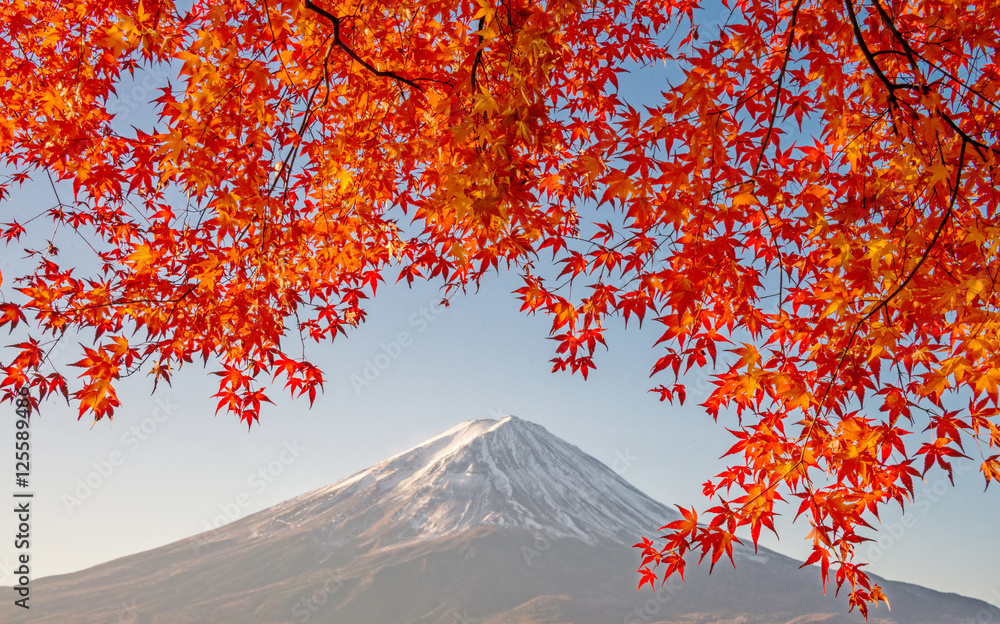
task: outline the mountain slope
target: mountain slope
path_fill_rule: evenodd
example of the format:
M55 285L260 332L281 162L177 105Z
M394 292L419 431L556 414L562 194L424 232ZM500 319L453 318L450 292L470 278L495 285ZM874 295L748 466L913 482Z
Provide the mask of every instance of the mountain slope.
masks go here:
M710 579L704 567L692 569L687 583L671 583L657 591L636 592L636 551L629 545L677 515L641 493L601 463L537 425L510 417L464 423L422 444L352 476L207 533L76 573L34 581L31 616L7 602L0 605L0 621L39 624L109 622L266 624L320 622L355 624L587 624L653 622L823 622L839 624L857 620L845 613L845 601L820 593L815 572L798 570L799 563L772 552L737 548L738 570L718 567ZM894 610L875 610L872 620L908 624L961 622L990 607L986 603L903 584L883 583Z
M637 536L679 516L673 511L642 494L608 467L533 423L509 416L501 420L480 420L463 423L415 447L334 484L279 504L250 522L219 531L218 539L237 532L272 534L297 527L337 524L341 538L346 531L356 538L376 537L381 545L457 534L480 525L544 531L550 537L573 537L592 545L606 539L630 546Z

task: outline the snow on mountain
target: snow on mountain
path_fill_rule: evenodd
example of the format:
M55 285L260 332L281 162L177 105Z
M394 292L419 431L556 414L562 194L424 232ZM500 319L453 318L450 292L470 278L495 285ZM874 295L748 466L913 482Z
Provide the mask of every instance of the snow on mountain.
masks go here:
M344 529L354 536L378 533L382 547L414 540L454 535L480 525L524 528L554 537L574 537L592 545L603 539L631 546L640 535L652 535L658 527L678 517L675 512L641 493L607 466L538 425L510 415L500 420L467 421L409 450L340 481L288 501L270 509L254 523L253 534L264 535L294 527L315 528L317 523L335 524L342 537ZM224 528L212 537L226 538Z

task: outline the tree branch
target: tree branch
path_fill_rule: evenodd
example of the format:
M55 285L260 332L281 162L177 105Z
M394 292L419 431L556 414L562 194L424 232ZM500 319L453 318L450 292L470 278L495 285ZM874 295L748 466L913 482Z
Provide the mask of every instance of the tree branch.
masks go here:
M471 85L472 95L475 96L478 91L477 72L478 68L482 62L483 52L483 38L481 34L478 37L478 48L471 70ZM485 25L485 16L479 19L478 29L481 33Z
M865 323L880 310L890 303L909 283L915 276L929 256L951 216L956 202L965 161L965 152L968 142L963 139L961 147L954 185L948 207L938 226L933 237L914 267L900 284L887 296L879 301L877 305L857 321L843 350L841 357L820 401L820 407L824 403L834 382L861 327ZM811 431L815 419L810 425L806 435Z
M875 56L868 47L860 28L854 8L852 0L844 0L844 4L847 11L858 46L866 60L878 79L887 88L890 107L897 102L895 91L902 89L917 89L925 94L930 90L928 85L920 83L894 83L886 75L875 60ZM939 116L962 140L963 155L966 145L972 145L980 157L985 159L984 151L989 151L1000 155L1000 149L977 140L961 129L959 125L944 111L940 107L932 113ZM914 70L915 75L922 81L917 64L916 53L895 26L888 15L877 1L873 0L882 20L902 47Z
M802 4L803 0L797 0L792 13L789 29L789 33L783 61L779 74L776 87L774 102L767 131L762 142L760 154L752 175L756 177L763 160L768 143L773 132L777 114L780 107L780 96L794 41L796 24L798 12Z
M956 202L965 160L965 152L968 141L963 140L961 147L954 186L948 207L932 239L918 261L915 267L891 294L880 302L877 306L870 311L859 321L854 333L856 334L858 327L865 322L896 297L901 290L911 281L928 257L935 245L950 217ZM854 336L852 333L852 341Z
M418 91L423 91L417 83L394 72L390 71L383 71L379 70L362 58L342 41L340 34L341 18L335 16L310 0L305 0L305 6L319 15L327 19L333 24L334 30L334 36L333 43L345 52L353 59L374 75L381 77L388 77L407 85Z
M844 4L850 21L855 38L862 53L875 74L887 89L890 101L895 101L895 96L894 91L901 87L890 81L876 61L873 54L867 45L857 19L852 0L844 0Z

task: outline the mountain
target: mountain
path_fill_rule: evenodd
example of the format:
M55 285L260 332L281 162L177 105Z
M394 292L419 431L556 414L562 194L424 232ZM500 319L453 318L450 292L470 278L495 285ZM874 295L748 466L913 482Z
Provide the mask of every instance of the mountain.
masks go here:
M710 578L704 566L689 570L687 583L671 582L659 590L636 592L638 554L630 545L678 515L640 492L602 463L535 424L513 417L465 422L420 445L340 481L198 536L70 574L34 580L30 613L13 606L11 599L0 604L0 622L41 624L140 623L285 624L314 622L356 624L607 624L730 622L734 624L777 622L793 624L858 622L858 616L846 614L846 598L822 595L815 570L798 570L800 563L771 551L736 548L737 569L719 566ZM991 608L984 602L901 583L880 580L893 608L873 610L871 622L904 624L963 623Z
M534 424L513 416L498 420L481 420L463 423L411 449L341 481L275 506L241 527L230 526L230 530L264 535L283 530L283 525L314 528L336 526L339 537L376 540L380 547L455 535L480 526L537 531L553 538L576 538L591 546L605 540L627 545L635 544L636 536L662 525L663 518L675 519L677 514L644 495L599 461ZM217 539L228 533L221 530Z

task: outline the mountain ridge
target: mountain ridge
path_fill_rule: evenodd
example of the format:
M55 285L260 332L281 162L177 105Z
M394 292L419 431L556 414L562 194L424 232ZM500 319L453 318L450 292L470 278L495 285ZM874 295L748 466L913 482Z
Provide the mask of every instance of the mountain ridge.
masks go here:
M591 545L605 538L631 547L638 535L650 533L680 515L645 495L604 464L535 424L512 415L499 420L483 419L464 422L424 442L329 485L321 487L264 510L270 527L258 527L262 531L282 530L275 523L351 521L351 516L363 515L365 522L384 531L386 523L394 525L398 541L453 535L478 525L515 527L544 532L551 537L575 537ZM347 498L353 499L352 510L333 511ZM238 529L239 519L217 530L221 534ZM366 509L358 509L359 495L370 503Z

